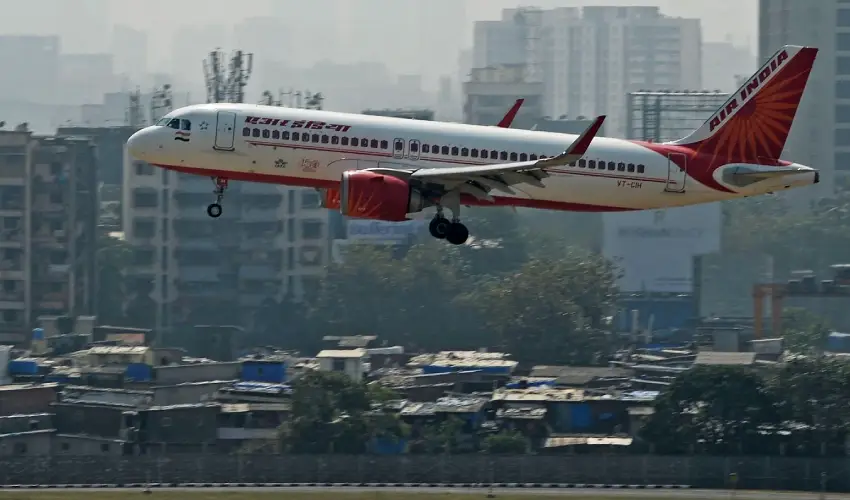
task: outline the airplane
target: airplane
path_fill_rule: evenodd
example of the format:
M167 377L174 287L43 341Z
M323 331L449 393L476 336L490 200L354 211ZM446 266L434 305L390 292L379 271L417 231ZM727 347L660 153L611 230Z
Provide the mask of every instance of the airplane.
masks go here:
M206 210L210 217L222 216L222 201L230 181L247 181L316 188L322 196L322 207L337 209L347 217L400 222L426 209L437 209L428 227L431 235L455 245L466 244L470 233L461 220L461 206L500 206L595 212L628 211L675 207L764 194L819 183L819 171L780 158L819 49L788 45L779 50L694 132L680 140L664 143L596 137L606 116L599 116L579 135L510 129L513 116L507 116L496 126L481 126L256 105L215 103L188 106L169 113L152 125L137 132L126 142L129 155L164 169L213 178L215 200ZM509 113L515 115L522 102L518 101Z

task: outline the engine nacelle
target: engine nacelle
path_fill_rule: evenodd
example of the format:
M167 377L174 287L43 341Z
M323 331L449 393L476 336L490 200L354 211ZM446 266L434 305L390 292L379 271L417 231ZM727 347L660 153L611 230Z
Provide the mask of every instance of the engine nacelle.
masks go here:
M408 220L406 214L420 211L428 206L428 201L415 189L411 188L409 182L400 178L365 170L345 171L342 176L340 204L340 210L343 215L351 217L387 221L401 221Z
M336 210L340 209L340 189L336 188L322 188L317 190L320 196L321 204L323 208Z

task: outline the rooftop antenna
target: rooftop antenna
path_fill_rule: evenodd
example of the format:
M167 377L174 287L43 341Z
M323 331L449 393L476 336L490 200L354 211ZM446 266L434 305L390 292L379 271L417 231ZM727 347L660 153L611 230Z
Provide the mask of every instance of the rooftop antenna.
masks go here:
M207 103L215 103L224 102L224 97L226 93L224 68L222 62L223 56L221 50L217 48L209 54L209 58L203 61L203 69L207 92Z
M141 91L137 86L136 90L129 92L129 104L126 116L126 125L136 128L141 128L144 124L145 119L141 102Z
M154 90L151 99L151 123L154 123L173 110L173 102L171 85L166 83L160 88Z
M244 90L253 72L253 54L244 52L240 50L236 50L231 58L226 83L226 102L235 103L243 103L245 94Z

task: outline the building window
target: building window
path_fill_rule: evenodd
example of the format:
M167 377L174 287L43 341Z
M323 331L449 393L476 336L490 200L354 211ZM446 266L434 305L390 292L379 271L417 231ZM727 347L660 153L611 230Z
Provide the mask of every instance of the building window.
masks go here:
M102 452L109 452L110 448L110 447L109 443L102 443L100 446Z
M336 358L332 360L332 370L336 372L344 372L345 370L345 359L338 359Z
M153 167L149 164L145 162L134 162L135 170L137 176L153 175L154 171Z
M70 449L70 443L66 442L62 442L60 446L62 451L69 451Z
M850 152L836 152L834 156L835 169L841 171L850 171Z
M308 240L313 240L320 239L322 236L323 225L321 221L312 221L308 220L302 222L302 238Z
M836 49L839 51L850 51L850 33L838 33L836 36Z

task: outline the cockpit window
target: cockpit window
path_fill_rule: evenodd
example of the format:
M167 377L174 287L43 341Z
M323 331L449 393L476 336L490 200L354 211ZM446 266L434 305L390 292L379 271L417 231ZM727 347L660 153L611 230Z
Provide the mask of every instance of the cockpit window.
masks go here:
M184 131L191 131L191 123L189 120L183 119L181 121L180 119L181 125L181 129Z
M178 119L171 119L169 123L168 122L168 127L170 128L179 130L180 128L180 120Z
M155 124L155 125L160 126L167 126L168 122L172 119L168 118L160 118Z

